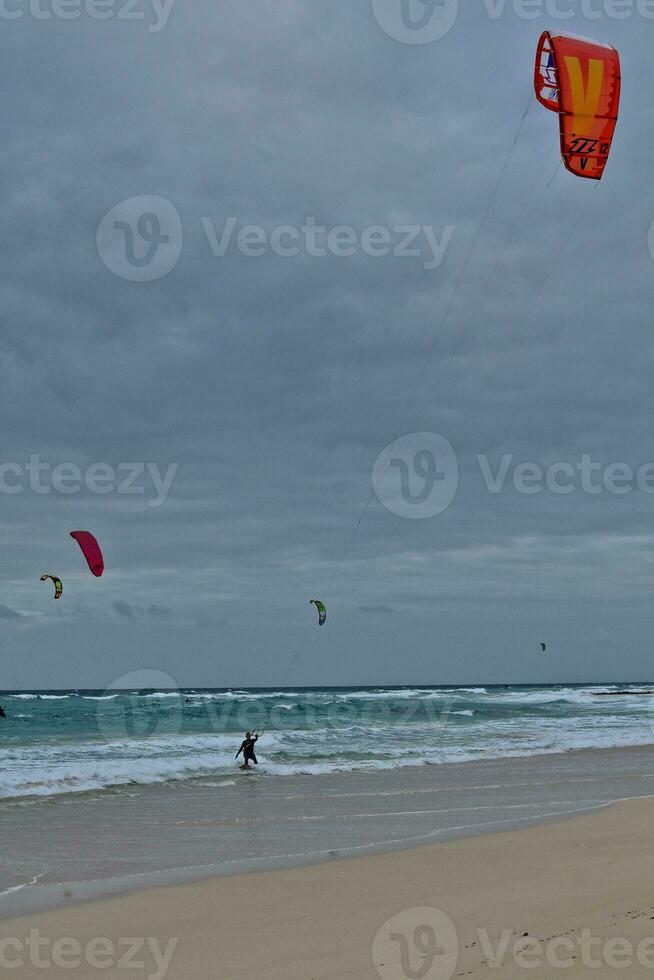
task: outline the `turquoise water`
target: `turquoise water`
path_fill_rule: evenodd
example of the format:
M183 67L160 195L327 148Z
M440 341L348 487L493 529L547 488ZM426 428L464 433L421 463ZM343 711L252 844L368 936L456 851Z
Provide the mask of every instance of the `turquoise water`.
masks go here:
M582 748L654 744L654 697L596 697L597 691L642 690L646 685L534 686L271 690L24 691L0 694L8 718L0 723L0 798L61 794L112 787L222 776L235 772L234 755L247 728L265 732L258 745L259 773L268 775L319 774L356 770L377 770L480 759L526 756Z

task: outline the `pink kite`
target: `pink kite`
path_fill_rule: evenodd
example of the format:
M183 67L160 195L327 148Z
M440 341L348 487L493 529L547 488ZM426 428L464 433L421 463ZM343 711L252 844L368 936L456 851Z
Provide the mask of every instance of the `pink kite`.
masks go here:
M102 575L104 570L104 564L102 552L96 539L89 531L71 531L70 536L74 538L78 543L88 564L90 570L94 576L98 577Z

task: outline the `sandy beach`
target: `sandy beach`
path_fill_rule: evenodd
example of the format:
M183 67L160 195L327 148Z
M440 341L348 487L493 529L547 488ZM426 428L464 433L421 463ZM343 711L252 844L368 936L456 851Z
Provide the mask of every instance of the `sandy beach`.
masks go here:
M552 824L307 867L211 879L203 882L155 889L2 921L4 967L13 960L12 976L26 978L47 976L166 977L178 980L347 980L408 980L416 977L438 980L467 976L478 978L622 976L643 977L654 974L654 851L651 845L654 799L644 798L620 803ZM40 967L34 957L35 938L39 940Z

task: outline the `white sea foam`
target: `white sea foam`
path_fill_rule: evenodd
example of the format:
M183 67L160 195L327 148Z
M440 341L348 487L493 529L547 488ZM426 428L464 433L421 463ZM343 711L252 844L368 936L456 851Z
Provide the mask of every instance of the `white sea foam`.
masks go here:
M268 776L304 773L313 775L505 757L518 757L583 748L654 744L654 700L630 698L598 698L593 695L607 687L590 686L583 688L563 686L546 688L398 688L383 690L242 692L181 691L79 693L43 695L38 702L36 692L3 696L9 704L11 698L30 700L30 714L15 714L25 724L4 730L12 736L0 749L0 797L25 797L200 778L204 785L229 786L235 769L234 755L242 737L241 718L235 719L231 705L254 702L252 723L268 730L257 747L260 764L257 771ZM177 700L188 697L194 710L174 714ZM116 730L96 727L98 715L116 724ZM138 735L140 710L145 731L151 722L155 734ZM122 723L133 725L136 735L119 730ZM174 730L165 731L173 709ZM397 711L388 710L393 700L402 702ZM442 701L450 710L437 714ZM639 689L639 685L625 685L624 690ZM186 731L186 725L202 730Z

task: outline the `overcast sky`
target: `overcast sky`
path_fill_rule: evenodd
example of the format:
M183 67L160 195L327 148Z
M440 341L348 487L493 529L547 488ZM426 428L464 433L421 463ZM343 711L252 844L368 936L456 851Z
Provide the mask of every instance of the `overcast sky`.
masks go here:
M2 13L5 126L1 171L3 199L0 523L0 687L103 687L133 670L160 669L181 685L279 685L294 654L293 685L653 679L654 469L637 470L654 459L653 261L647 239L654 212L651 173L654 150L654 22L636 8L594 0L558 4L578 12L565 21L550 7L461 1L436 3L394 0L342 2L179 0L172 7L39 3L7 2ZM624 95L613 151L601 185L558 169L558 119L530 98L537 37L547 28L591 36L620 48ZM68 531L93 530L105 551L106 575L94 579ZM571 492L556 491L515 466L567 464L555 477ZM62 576L65 593L55 604L44 571ZM328 603L328 623L318 630L311 597ZM397 436L410 436L381 459L373 494L373 464ZM454 459L439 454L436 435L450 441ZM309 226L343 229L330 238Z

